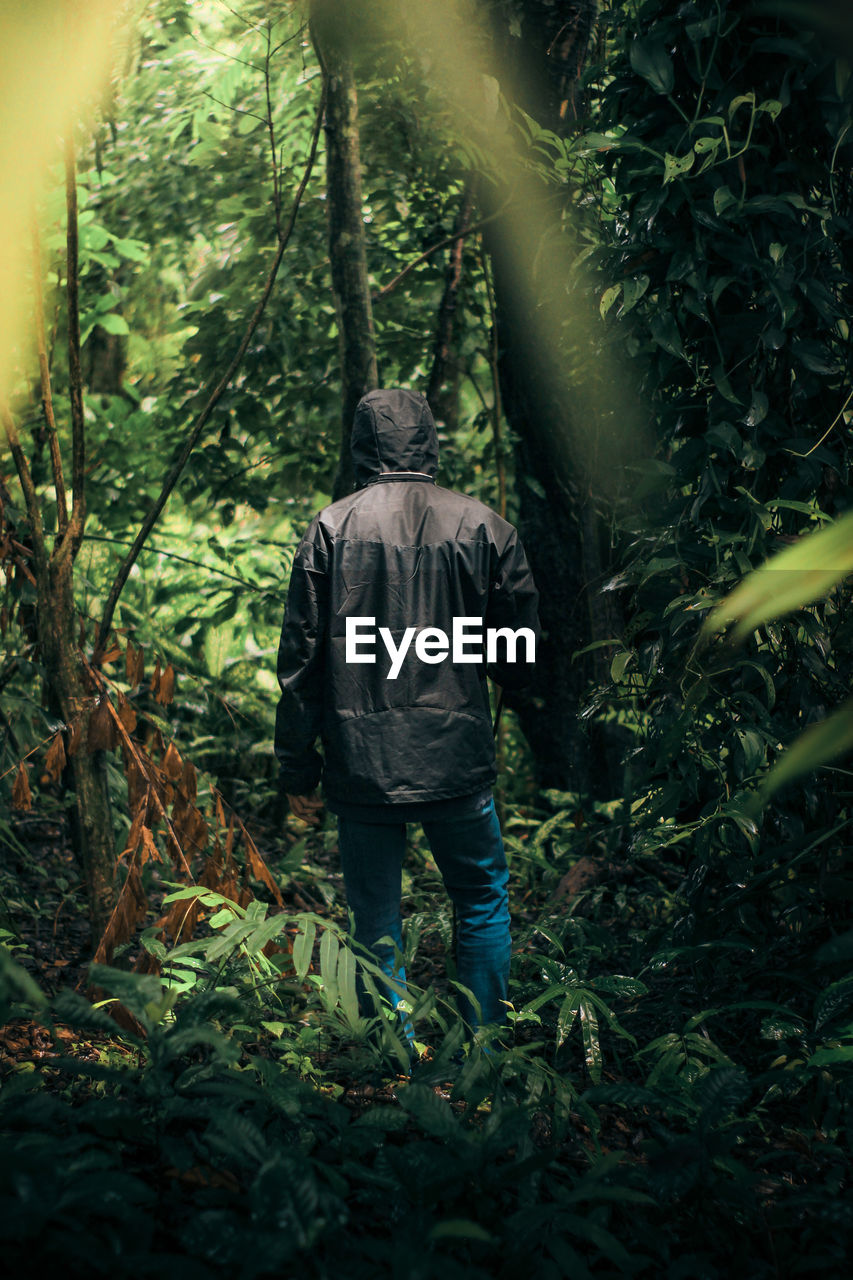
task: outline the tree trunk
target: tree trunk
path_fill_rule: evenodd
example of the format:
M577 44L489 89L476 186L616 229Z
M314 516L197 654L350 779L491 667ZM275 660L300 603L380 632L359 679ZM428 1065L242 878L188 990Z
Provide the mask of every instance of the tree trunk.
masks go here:
M592 677L605 674L606 649L572 662L572 653L594 642L618 635L622 628L614 597L598 595L606 569L600 520L592 500L590 476L579 444L597 430L594 421L577 421L558 333L542 334L542 314L554 326L566 305L565 281L551 278L541 260L543 231L559 236L561 213L552 190L543 187L538 194L524 193L536 210L528 223L540 232L535 238L520 236L511 211L488 226L483 237L493 266L500 389L507 420L514 435L520 530L540 592L543 639L538 655L536 684L529 693L508 697L533 751L541 785L603 796L619 793L618 754L595 723L583 730L578 718L582 699ZM518 105L547 128L560 131L575 110L577 81L596 6L571 0L553 6L528 0L519 6L522 39L509 38L507 30L496 28L497 64L512 67Z
M80 859L86 881L93 940L100 938L115 904L115 848L104 755L90 740L90 727L96 696L87 679L85 661L75 641L77 621L73 598L72 558L68 555L60 559L52 556L44 571L46 582L40 583L38 609L39 647L50 687L51 698L70 731L66 737L66 748L75 795L75 831Z
M474 183L469 181L463 194L462 202L454 223L454 232L459 236L451 244L445 276L445 285L437 318L432 364L426 392L427 399L438 428L455 428L458 414L459 371L454 355L454 343L458 297L462 276L464 237L470 225L474 204Z
M341 451L332 496L337 499L352 491L353 477L350 450L350 436L355 409L362 396L378 386L375 334L368 281L362 193L356 85L345 22L333 0L311 0L311 33L326 79L327 90L325 124L327 152L327 197L331 269L339 338L342 391Z

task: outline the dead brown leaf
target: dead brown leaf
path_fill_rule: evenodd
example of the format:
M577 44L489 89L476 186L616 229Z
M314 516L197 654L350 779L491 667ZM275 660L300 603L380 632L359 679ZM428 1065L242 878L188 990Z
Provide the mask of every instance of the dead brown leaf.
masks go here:
M60 730L54 737L48 750L45 762L45 773L51 781L58 782L67 763L63 735Z
M32 797L28 777L27 765L22 760L18 766L12 793L12 805L15 810L28 811L32 808Z

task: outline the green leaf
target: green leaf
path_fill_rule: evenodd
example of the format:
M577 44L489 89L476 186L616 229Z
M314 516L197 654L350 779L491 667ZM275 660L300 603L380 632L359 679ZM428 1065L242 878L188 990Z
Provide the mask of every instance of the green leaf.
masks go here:
M684 350L678 326L673 316L668 313L659 313L652 318L650 325L651 334L655 342L670 354L677 357L684 357Z
M779 788L804 774L812 771L853 749L853 697L828 719L807 729L785 752L766 776L755 803L760 807L766 804Z
M617 653L612 660L610 671L611 678L615 684L621 683L627 667L634 656L633 651L626 650Z
M125 335L129 334L130 330L126 320L122 316L115 312L109 312L98 317L97 324L109 334L118 335Z
M603 1065L603 1056L600 1043L598 1017L595 1005L590 998L586 997L580 1000L579 1007L585 1062L591 1078L596 1085L600 1082Z
M539 498L544 501L547 497L546 492L539 480L535 477L528 475L524 475L524 482L529 489Z
M732 621L738 620L733 636L737 642L750 634L756 627L821 598L853 571L853 511L831 526L808 535L747 576L710 614L703 627L703 636L708 637L722 630Z
M649 988L639 979L625 975L601 975L594 978L591 983L596 992L601 992L615 994L631 999L648 995Z
M314 920L308 920L295 939L293 945L293 961L297 977L301 982L305 978L311 963L314 942L316 931L316 924Z
M146 1025L150 1023L154 1009L160 1005L164 994L164 988L160 978L155 975L129 972L98 964L92 964L89 969L89 980L94 986L102 988L107 994L115 997Z
M352 1028L359 1023L359 1012L356 985L356 963L352 951L345 945L340 947L338 959L337 974L337 983L341 1005L348 1023Z
M624 315L630 312L644 295L649 287L650 279L648 275L643 274L626 280L623 285L623 302L619 315Z
M607 314L620 293L622 286L618 284L609 287L605 292L600 299L599 309L601 317L604 318Z
M695 158L693 148L683 156L679 157L667 152L665 158L663 181L666 184L688 172L692 168Z
M736 96L729 105L727 115L730 122L734 115L741 106L748 104L754 109L755 103L755 95L753 91L749 93Z
M283 928L283 920L278 916L274 916L261 921L246 938L246 948L249 955L254 956L259 954L265 946L280 934Z
M431 1239L454 1238L472 1239L488 1243L494 1242L495 1237L476 1223L467 1219L451 1219L440 1223L433 1227L429 1234Z
M398 1098L400 1106L408 1112L428 1134L450 1143L453 1147L457 1146L464 1133L448 1102L441 1098L429 1086L415 1083L400 1091Z
M714 210L718 217L722 216L727 210L738 203L737 199L730 190L728 186L721 186L714 192L713 201ZM723 277L731 282L733 277Z
M720 394L729 402L738 405L742 404L740 400L733 390L722 364L717 364L712 370L712 377L715 385Z
M578 1012L581 995L580 989L566 995L558 1014L556 1034L556 1045L559 1049L566 1039L573 1025Z
M47 997L41 990L27 971L17 964L6 947L0 947L0 984L4 989L4 996L23 1003L34 1009L43 1008L48 1002Z
M839 1012L847 1012L853 1008L853 973L832 984L821 993L815 1002L814 1012L815 1018L815 1028L819 1030Z
M841 1063L853 1063L853 1043L843 1046L820 1048L810 1058L808 1063L809 1067L822 1067L834 1065Z
M672 61L665 49L662 41L653 37L644 37L632 41L629 51L630 64L633 70L650 84L658 94L671 94L674 84L674 69Z
M745 776L749 777L754 774L760 765L764 763L766 755L766 749L763 739L754 730L736 729L736 734L744 756Z

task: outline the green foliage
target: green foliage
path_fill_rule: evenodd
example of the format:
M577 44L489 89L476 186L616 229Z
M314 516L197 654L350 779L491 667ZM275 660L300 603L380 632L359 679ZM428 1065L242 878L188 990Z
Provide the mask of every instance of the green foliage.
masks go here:
M632 466L630 495L612 516L618 571L607 584L629 616L624 633L603 640L610 680L592 692L583 717L619 730L625 745L620 792L600 804L567 792L533 796L515 721L507 720L504 829L511 862L515 942L507 1029L467 1047L453 1007L452 924L436 870L419 844L405 876L407 993L420 1056L413 1068L390 1010L362 1016L357 979L376 997L379 971L347 941L339 879L326 868L334 832L292 846L274 874L289 903L304 889L324 914L170 884L164 907L204 908L197 935L170 948L152 923L113 965L92 968L89 996L67 989L48 997L32 977L31 924L53 929L37 896L14 893L16 861L33 855L25 828L1 815L3 918L0 995L7 1026L51 1026L56 1056L4 1058L0 1208L7 1265L80 1274L399 1276L786 1276L841 1273L853 1230L844 1195L850 1160L853 990L849 922L850 777L835 752L849 743L849 569L851 90L849 71L798 14L708 0L612 4L586 88L590 117L578 135L558 136L519 118L527 164L570 204L603 325L595 339L641 370L656 453ZM138 42L81 174L81 282L90 441L90 520L76 583L85 630L98 620L115 566L201 403L200 389L228 363L266 271L277 233L264 70L269 52L278 188L285 213L304 166L319 76L295 7L214 7L162 0L142 15ZM139 647L179 673L171 710L106 668L153 729L171 735L245 817L276 818L271 736L274 654L292 545L329 488L337 450L336 337L319 170L307 195L277 291L235 382L125 591L117 621ZM368 259L377 289L452 230L476 142L448 139L421 62L390 33L360 73ZM483 263L473 238L466 243L456 334L458 426L443 443L443 480L493 502L489 308ZM1 788L7 798L20 757L53 739L58 724L42 706L32 638L33 589L19 570L5 585ZM447 258L433 254L375 307L383 381L419 382L428 368ZM828 571L786 595L759 565L783 548L778 564ZM738 620L742 647L699 642L705 616ZM59 275L62 208L50 205L44 255ZM45 491L49 467L30 392L35 483ZM31 771L39 811L56 812L61 787ZM52 372L61 407L67 383L59 318ZM123 837L124 781L113 771L113 801ZM815 564L813 550L830 544L833 563ZM277 828L264 841L272 853L286 844ZM27 536L14 503L4 513Z
M659 452L634 466L635 494L616 516L622 567L604 589L616 592L630 613L626 633L611 662L611 688L596 691L584 714L616 721L634 742L625 754L625 817L631 859L686 870L680 917L672 933L678 948L758 947L780 928L788 939L789 965L810 967L809 957L836 930L840 904L826 885L844 883L844 842L851 818L844 772L811 772L849 744L849 710L835 711L846 694L851 649L842 547L849 524L850 234L851 83L844 64L800 13L748 12L734 4L664 2L610 9L610 44L594 103L593 129L568 144L582 179L590 185L589 259L600 269L600 305L609 344L617 344L643 371ZM711 618L738 617L742 648L697 646L701 620L723 598ZM817 568L804 535L829 521L812 545L832 542L825 576L805 587L800 573L781 584L773 565ZM730 595L733 586L777 549L798 542ZM604 171L596 187L590 183L590 155ZM801 743L783 756L782 749L811 724Z

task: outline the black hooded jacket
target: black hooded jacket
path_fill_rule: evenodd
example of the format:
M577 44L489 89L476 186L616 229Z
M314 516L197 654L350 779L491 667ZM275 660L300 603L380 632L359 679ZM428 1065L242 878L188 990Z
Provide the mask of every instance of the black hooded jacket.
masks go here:
M440 661L441 637L423 638L421 658L415 650L418 632L438 627L452 640L454 618L477 619L484 628L529 628L538 642L537 593L515 528L480 502L434 484L439 445L432 415L424 396L400 389L372 391L360 401L355 416L351 444L357 490L321 511L311 522L295 553L276 669L281 690L274 741L284 789L292 795L310 792L322 778L327 799L365 805L428 802L469 795L493 784L496 772L486 673L505 686L521 685L532 672L524 639L519 636L515 662L507 661L508 649L498 640L495 662L472 661L486 646L469 642L459 653L469 661L453 661L452 650ZM398 650L406 628L416 628L394 679L390 653L378 630L385 627ZM349 656L375 657L375 662L347 662L347 619L371 619L359 624L360 641ZM323 745L323 759L314 746L319 736ZM468 636L477 636L477 626L468 623Z

